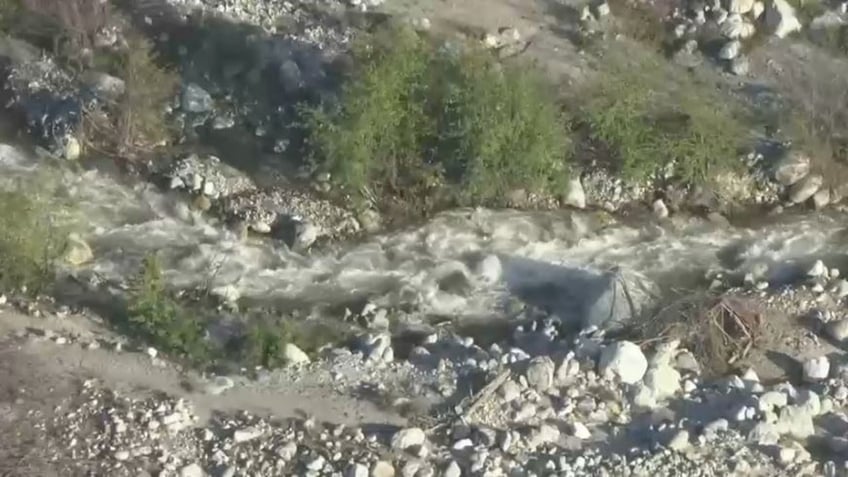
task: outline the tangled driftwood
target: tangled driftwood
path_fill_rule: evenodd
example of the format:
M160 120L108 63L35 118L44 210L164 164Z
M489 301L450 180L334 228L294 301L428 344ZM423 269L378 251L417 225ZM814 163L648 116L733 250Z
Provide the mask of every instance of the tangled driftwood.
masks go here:
M677 339L695 355L701 365L708 374L722 374L745 358L761 337L762 316L757 306L750 300L733 296L705 294L695 294L686 296L670 304L645 323L639 331L643 344L652 341Z

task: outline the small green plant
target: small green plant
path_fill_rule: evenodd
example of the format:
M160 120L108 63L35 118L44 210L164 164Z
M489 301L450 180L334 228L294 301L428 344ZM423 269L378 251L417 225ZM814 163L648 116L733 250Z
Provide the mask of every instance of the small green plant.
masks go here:
M568 141L566 122L538 74L528 65L501 64L490 54L470 46L456 51L438 47L415 32L404 28L394 28L382 31L359 42L353 49L358 68L344 86L339 107L307 109L307 121L319 163L331 171L348 191L357 194L367 189L380 200L399 199L412 202L440 191L469 203L498 203L510 189L524 188L534 192L558 192L565 178Z
M741 119L741 114L719 95L714 93L681 71L669 71L670 67L655 58L629 62L610 54L606 59L608 68L583 94L577 101L581 105L583 124L590 139L603 145L611 157L607 158L612 168L626 177L634 179L647 179L673 164L674 175L686 182L704 182L723 171L735 168L738 163L737 154L746 141L748 131Z
M55 267L65 249L69 228L63 217L60 204L46 194L38 192L38 188L26 187L23 183L10 190L0 190L0 288L8 291L25 289L29 292L35 294L43 290L52 283L55 275Z
M159 259L153 254L144 259L142 269L133 286L128 303L128 322L155 346L167 352L183 356L194 362L200 362L208 356L210 351L206 341L203 323L194 315L180 305L166 290Z

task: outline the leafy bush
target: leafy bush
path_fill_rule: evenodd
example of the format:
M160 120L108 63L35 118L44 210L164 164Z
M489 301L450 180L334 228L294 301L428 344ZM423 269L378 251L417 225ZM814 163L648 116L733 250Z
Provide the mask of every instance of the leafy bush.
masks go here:
M200 362L209 355L209 348L205 339L205 331L202 322L182 306L167 293L162 274L161 265L155 254L145 258L142 269L133 286L129 300L128 313L129 323L156 347L164 351L184 356L193 361Z
M738 150L744 145L748 132L741 119L740 113L710 88L701 85L681 71L674 71L655 57L626 60L608 54L606 68L577 101L581 104L583 124L590 139L603 144L610 155L611 168L626 177L634 179L647 179L673 163L675 176L685 181L698 182L707 181L717 173L736 167Z
M55 274L55 266L64 251L70 226L62 215L61 205L38 187L28 187L21 184L13 190L0 190L0 288L7 290L20 290L25 288L29 293L38 293L51 284Z
M396 28L382 31L357 43L352 51L358 68L344 86L339 107L308 110L307 117L318 159L350 192L360 193L367 189L380 199L397 198L412 202L437 190L448 190L463 201L475 203L497 202L511 189L524 188L536 192L557 192L564 179L568 141L565 121L537 73L523 65L501 65L489 54L470 47L458 52L438 48L410 29Z

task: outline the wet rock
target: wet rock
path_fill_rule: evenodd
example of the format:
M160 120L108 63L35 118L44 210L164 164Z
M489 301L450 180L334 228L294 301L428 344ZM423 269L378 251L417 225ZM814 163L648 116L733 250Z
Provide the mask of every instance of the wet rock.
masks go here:
M399 431L392 437L391 446L393 449L400 450L406 450L411 447L420 446L424 444L426 440L426 435L422 429L418 428L407 428Z
M798 182L809 174L811 167L811 161L808 155L796 151L783 157L775 166L774 171L774 179L780 184L786 186L790 186Z
M309 363L310 359L308 355L293 343L286 343L284 350L284 356L287 363L296 365L301 364Z
M77 234L70 234L68 238L64 255L65 262L73 266L80 266L93 260L94 256L93 252L89 245Z
M831 199L831 195L830 190L826 188L822 188L813 195L812 199L814 208L817 210L821 210L830 204Z
M775 36L779 38L784 38L790 34L801 30L802 25L796 15L795 9L790 3L785 0L771 0L766 7L765 16L765 23Z
M598 369L601 374L609 377L616 376L624 383L629 384L633 384L640 381L646 373L648 366L647 360L638 345L627 341L619 341L604 348L601 354L598 364Z
M800 204L811 198L823 185L823 177L817 174L813 174L805 177L791 186L788 191L788 197L791 202L795 204Z
M729 40L720 50L718 56L720 59L727 60L732 60L736 58L739 54L741 50L741 42L738 40Z
M476 271L477 274L484 283L489 284L497 283L501 279L502 273L502 265L500 260L497 255L492 254L485 257L477 264Z
M544 391L548 389L552 386L554 376L555 366L552 360L546 356L541 356L531 360L526 371L526 378L529 385L539 391Z
M192 113L204 113L212 111L214 107L214 103L210 94L200 86L194 83L190 83L183 88L181 99L181 107L184 111Z
M830 371L830 362L826 356L820 356L822 357L812 358L807 360L802 364L803 379L808 382L815 382L827 379Z
M652 203L652 208L653 214L658 218L663 219L669 217L669 212L667 207L662 199L658 199Z
M357 218L363 230L368 233L377 233L381 228L381 218L378 212L371 209L366 209L358 214Z
M809 277L813 278L824 277L826 278L828 273L828 269L822 260L816 260L806 274Z
M68 134L58 140L58 155L64 159L71 161L75 161L81 156L82 148L78 139L73 134Z
M208 196L204 195L196 195L192 201L192 207L196 210L203 212L209 211L212 207L212 203Z
M567 191L563 199L563 203L564 205L582 209L586 207L586 194L579 178L572 178L569 182Z

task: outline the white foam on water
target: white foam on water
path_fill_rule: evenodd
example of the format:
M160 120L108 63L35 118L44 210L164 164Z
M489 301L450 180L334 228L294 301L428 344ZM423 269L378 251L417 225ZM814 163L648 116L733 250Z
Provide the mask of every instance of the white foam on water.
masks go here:
M843 255L848 251L840 237L845 217L818 215L799 217L751 230L716 225L698 219L680 219L671 227L648 223L638 226L614 224L601 228L594 212L528 212L480 209L447 211L419 226L368 239L363 242L305 255L290 251L276 241L253 238L243 241L221 225L187 209L185 200L145 184L129 187L103 172L65 172L62 181L90 227L86 238L95 250L96 260L86 269L110 281L124 282L135 274L144 255L159 252L170 284L179 288L205 287L234 289L242 297L260 301L324 305L344 302L352 297L368 297L379 306L410 305L424 313L464 316L486 316L515 285L536 284L552 279L544 266L601 270L616 266L625 271L663 284L677 273L701 273L705 269L730 266L741 271L762 261L772 265L807 260L818 255ZM34 174L38 170L15 156L1 153L0 174ZM492 254L503 263L502 279L492 281L476 272L480 260ZM450 274L464 274L468 285L457 291L440 285ZM526 259L540 266L509 269L510 259Z

